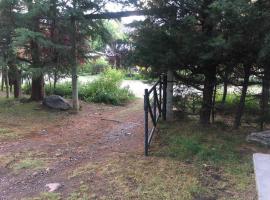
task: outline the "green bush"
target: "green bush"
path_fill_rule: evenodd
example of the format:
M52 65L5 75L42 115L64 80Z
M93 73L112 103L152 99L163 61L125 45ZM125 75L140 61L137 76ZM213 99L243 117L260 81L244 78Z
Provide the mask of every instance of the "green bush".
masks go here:
M121 81L123 80L124 76L124 74L120 71L113 69L108 69L102 74L100 78L90 83L83 85L79 94L80 98L86 101L93 102L99 102L116 105L125 102L134 97L134 95L130 92L128 88L120 88Z
M118 70L109 68L102 73L100 77L92 82L87 83L83 84L79 84L79 99L89 102L103 103L117 105L124 103L134 98L134 96L128 88L120 88L122 81L124 77L124 73ZM55 89L50 87L49 85L46 85L45 88L46 95L50 95L54 94L65 97L71 98L72 94L72 87L71 82L61 83L57 84ZM23 92L26 94L30 94L31 87L26 84L23 88Z
M51 95L53 94L66 97L71 97L72 95L72 86L71 82L67 82L63 83L57 84L55 89L51 87L48 85L45 86L45 89L46 95Z
M108 61L103 58L100 58L96 60L92 60L88 62L81 66L81 67L79 71L80 74L87 74L94 75L99 74L105 71L109 66L109 65Z

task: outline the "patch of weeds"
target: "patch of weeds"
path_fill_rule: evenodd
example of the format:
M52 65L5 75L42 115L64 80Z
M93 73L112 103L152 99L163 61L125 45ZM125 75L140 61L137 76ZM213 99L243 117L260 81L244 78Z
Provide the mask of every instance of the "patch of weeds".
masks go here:
M220 128L220 129L215 126L214 128L206 128L200 127L195 123L186 121L179 126L176 126L171 124L170 127L166 127L166 125L162 125L160 129L162 132L160 140L164 147L159 149L154 155L161 156L167 156L172 157L176 159L183 160L190 160L202 162L208 162L212 164L221 164L225 160L229 161L234 160L238 160L239 156L236 151L236 147L238 143L237 140L240 139L237 135L233 136L226 133L226 128L224 127Z
M71 193L67 199L68 200L89 200L89 187L87 185L83 184L82 184L79 189L80 190L74 191L76 192Z
M72 171L70 175L67 177L70 179L82 176L83 175L93 172L98 168L98 165L93 163L88 163L85 165L83 165L79 167Z
M3 140L16 139L19 137L17 133L9 129L1 128L0 129L0 140Z
M160 129L160 133L156 141L152 146L153 150L152 155L164 158L170 158L182 162L187 162L196 169L192 172L196 173L200 184L190 189L195 199L216 199L229 198L227 193L230 193L232 198L235 198L234 193L240 200L242 196L244 197L246 191L250 190L251 186L255 188L253 171L251 159L251 154L247 152L245 156L241 150L241 146L249 145L245 141L245 129L234 131L225 126L220 126L220 123L215 124L210 127L202 127L192 121L184 121L181 123L177 123L161 124ZM206 188L206 191L202 191Z
M23 153L17 154L13 156L14 163L13 161L11 165L9 165L9 168L14 170L15 173L17 173L22 170L32 169L32 170L45 168L47 166L48 158L44 157L46 156L46 154L37 152L25 152Z
M44 162L43 161L38 159L26 158L27 159L20 160L18 163L14 164L13 169L16 171L24 169L39 169L43 167L44 166Z
M241 191L245 190L252 185L254 185L254 177L253 166L250 158L245 158L241 160L241 162L232 163L228 164L224 167L225 175L226 176L234 183L236 189Z
M13 160L14 162L14 157L13 157L9 155L0 155L0 167L7 167Z
M110 159L105 163L100 163L98 167L95 170L95 174L99 174L103 178L106 185L102 186L105 190L100 198L103 199L139 199L143 200L154 199L152 200L159 199L192 200L193 198L189 188L195 188L199 183L197 179L192 174L189 167L180 163L179 161L163 159L159 158L147 159L140 157L128 156L130 157L122 157ZM93 188L90 190L94 190L97 188Z
M59 193L43 192L45 193L41 193L39 197L30 198L26 198L22 200L61 200L61 197Z

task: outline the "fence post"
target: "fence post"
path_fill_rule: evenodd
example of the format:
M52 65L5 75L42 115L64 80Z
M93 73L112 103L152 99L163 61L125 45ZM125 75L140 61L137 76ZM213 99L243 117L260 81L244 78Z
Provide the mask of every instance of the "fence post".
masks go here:
M154 114L154 119L156 123L157 120L157 116L156 112L157 106L157 100L158 96L156 94L156 86L154 89L154 94L153 92L154 98L153 106L154 112L153 110Z
M144 147L145 145L145 156L148 156L148 144L149 146L148 141L148 111L149 107L148 106L148 102L149 98L148 89L145 89L144 98L144 123L145 129L144 127L145 131L145 139L144 143L145 141Z
M166 112L167 96L167 77L168 76L164 75L163 80L163 100L162 113L162 117L165 122L166 120Z
M158 96L159 100L159 105L160 105L159 110L159 114L161 117L162 112L162 108L161 110L162 104L161 106L162 102L162 77L160 74L159 79L159 98Z

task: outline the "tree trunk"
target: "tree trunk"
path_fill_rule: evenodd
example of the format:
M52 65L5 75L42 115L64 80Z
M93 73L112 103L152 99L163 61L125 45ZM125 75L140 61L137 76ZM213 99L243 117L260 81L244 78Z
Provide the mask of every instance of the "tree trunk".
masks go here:
M53 87L54 91L55 91L58 78L57 77L57 72L54 72L54 81L53 79L54 83L53 81Z
M229 73L225 72L224 85L223 91L222 104L224 105L226 101L228 88L228 74Z
M39 101L43 99L45 94L44 85L44 79L43 74L37 77L32 77L32 85L31 96L31 100L35 101Z
M14 98L20 98L21 96L21 83L22 81L21 76L21 72L16 66L15 70L15 74L14 87Z
M9 84L8 69L6 66L5 68L4 72L5 70L4 75L5 79L6 93L6 98L9 98L10 96Z
M267 119L269 115L269 101L270 93L269 95L270 85L270 69L267 67L265 67L264 72L264 76L262 82L262 87L261 104L261 113L260 126L262 131L263 131L265 122Z
M217 89L217 85L215 82L214 91L212 105L212 123L216 122L215 121L215 114L216 114L215 110L216 98Z
M3 93L4 89L5 75L4 76L5 71L4 73L5 69L4 71L4 66L2 66L2 70L1 83L1 90Z
M215 83L216 69L215 67L212 68L208 67L205 72L205 76L203 92L203 97L202 104L200 112L200 122L202 125L206 125L210 124L211 113L212 109L213 101L213 95Z
M77 62L76 37L76 22L74 18L71 19L72 29L72 51L71 49L72 57L72 92L73 110L76 112L80 111L79 110L79 106L78 89L78 84L77 67Z
M234 128L238 129L241 124L241 119L244 111L246 95L247 95L247 91L249 82L250 72L251 68L249 67L245 67L244 70L244 80L243 84L242 91L239 104L237 110L234 123Z
M166 115L166 119L169 121L173 119L173 78L174 80L173 76L173 72L172 70L168 70L167 79L167 92L166 90L167 96L166 94L167 98L166 111L167 111Z

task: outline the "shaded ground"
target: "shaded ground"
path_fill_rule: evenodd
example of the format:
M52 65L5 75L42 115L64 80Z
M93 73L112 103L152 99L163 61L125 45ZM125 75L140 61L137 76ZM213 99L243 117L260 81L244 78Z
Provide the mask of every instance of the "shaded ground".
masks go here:
M202 129L192 122L186 121L161 125L160 135L156 138L151 150L151 157L143 157L143 113L142 100L140 99L125 106L111 106L100 104L90 104L82 103L82 111L76 115L64 112L55 112L44 109L41 105L34 103L28 103L22 104L15 101L7 101L0 98L0 200L21 199L52 200L59 199L80 200L97 199L150 199L195 200L234 199L251 200L256 199L254 176L251 163L251 155L253 151L257 151L258 147L244 143L244 135L248 132L244 129L242 135L229 139L219 138L216 133L230 134L233 132L215 127L211 131L205 130L197 134L206 133L201 142L215 146L208 149L217 148L218 151L208 151L204 144L200 144L201 139L191 138L195 143L188 141L182 143L181 135L188 137ZM236 154L244 157L238 161L232 155L232 163L226 161L220 165L213 165L209 161L196 161L202 154L211 158L213 152L218 152L213 159L230 160L232 151L223 158L222 150L227 151L226 145L230 148L238 147ZM46 183L59 183L63 186L54 193L47 193ZM232 143L234 139L241 142L236 144Z
M85 163L93 162L102 162L122 154L132 153L139 156L143 151L142 146L143 137L141 128L142 124L141 114L142 110L141 99L124 107L115 107L98 104L83 104L83 110L77 115L66 113L46 111L41 106L34 103L26 104L22 105L12 101L6 104L6 108L0 109L9 109L6 116L1 115L1 119L0 124L2 133L0 147L1 163L0 174L0 199L18 199L31 196L36 195L45 190L45 184L53 182L58 182L64 185L59 191L63 194L69 194L80 185L83 180L71 179L70 177L74 170ZM95 187L97 191L105 189L103 180L87 180L85 181L97 181L98 183Z

